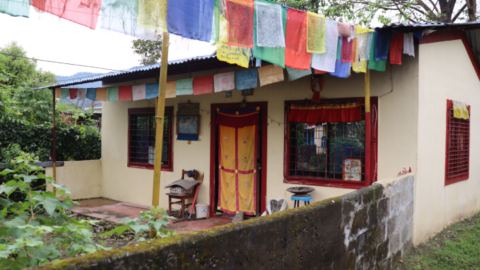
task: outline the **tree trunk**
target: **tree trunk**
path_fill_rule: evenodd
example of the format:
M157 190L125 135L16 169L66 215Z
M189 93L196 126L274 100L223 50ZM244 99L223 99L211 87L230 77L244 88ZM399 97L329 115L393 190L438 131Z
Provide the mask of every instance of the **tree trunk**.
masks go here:
M478 0L467 0L468 17L468 21L476 21L476 13L477 5L476 1Z

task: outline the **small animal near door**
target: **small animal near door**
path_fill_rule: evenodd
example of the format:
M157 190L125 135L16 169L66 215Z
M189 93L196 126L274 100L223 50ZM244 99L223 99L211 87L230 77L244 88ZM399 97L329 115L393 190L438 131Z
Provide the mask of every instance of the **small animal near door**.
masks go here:
M216 123L219 129L219 183L218 210L231 214L235 214L239 212L245 212L246 215L256 215L257 203L256 193L257 181L257 170L256 172L259 114L259 107L241 111L236 111L217 109L217 116Z

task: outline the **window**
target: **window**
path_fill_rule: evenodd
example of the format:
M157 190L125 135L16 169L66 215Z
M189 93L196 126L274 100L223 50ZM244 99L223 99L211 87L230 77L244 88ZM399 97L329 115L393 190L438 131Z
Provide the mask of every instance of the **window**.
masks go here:
M445 181L445 185L452 184L469 178L469 162L470 134L470 119L460 119L454 117L454 110L453 101L449 100L447 102L447 116L446 139L446 158ZM470 109L470 105L467 108L469 115Z
M138 109L129 109L129 120L128 155L128 166L130 167L154 169L155 149L155 108L140 108ZM171 171L173 170L172 148L173 143L172 142L173 107L165 107L164 130L164 134L162 150L162 170Z
M285 182L287 183L352 188L360 188L370 184L376 177L376 170L372 169L370 174L372 179L366 179L365 172L366 165L365 154L365 140L366 136L365 119L365 108L361 105L361 117L359 121L338 123L331 123L327 122L314 124L310 123L288 122L290 110L290 106L295 101L287 101L285 119L288 123L285 127ZM343 180L348 178L345 176L344 165L348 160L355 160L356 168L358 168L356 175L357 180ZM371 134L371 167L376 168L376 124L371 123L375 128L370 128L375 134ZM376 113L377 104L376 99L372 99L372 114ZM377 117L371 119L379 119Z

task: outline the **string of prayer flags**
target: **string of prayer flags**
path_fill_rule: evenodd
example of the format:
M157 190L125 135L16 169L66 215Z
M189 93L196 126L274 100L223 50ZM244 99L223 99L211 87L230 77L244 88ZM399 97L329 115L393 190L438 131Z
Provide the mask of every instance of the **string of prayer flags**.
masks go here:
M253 68L255 69L244 70L246 71L240 71L236 72L236 89L239 90L243 90L256 88L258 84L258 72L257 68Z
M350 74L351 63L349 62L344 62L341 60L336 60L336 63L335 72L330 73L330 75L335 76L341 78L348 78Z
M293 9L288 9L287 14L288 14L287 27L286 37L285 60L285 65L294 69L309 70L311 65L311 54L306 51L307 28L306 25L307 19L306 13Z
M337 22L333 20L328 19L326 20L325 35L325 48L326 52L321 54L315 53L312 54L312 58L311 65L313 69L329 72L335 72L335 65L337 53L338 33L338 29Z
M242 67L249 68L249 62L251 54L251 49L249 48L234 46L229 46L228 41L228 27L226 19L222 15L220 18L220 27L219 42L217 42L217 58L222 61L232 64L236 64Z
M350 37L351 31L351 26L349 24L341 22L337 22L338 28L338 29L339 36L346 37Z
M390 63L393 64L401 65L402 63L402 55L403 51L404 35L402 34L392 34L391 37L390 59Z
M136 85L132 86L132 93L133 99L134 101L139 100L144 100L146 97L146 85L144 84L140 85Z
M284 75L283 68L276 65L269 65L258 68L259 82L260 80L260 86L263 86L274 83L284 81Z
M97 100L96 99L96 90L98 89L94 88L89 88L87 89L86 98L87 98L93 101Z
M287 66L286 68L288 75L288 77L289 81L293 81L303 77L311 75L311 69L305 70L303 70L291 68Z
M214 77L214 82L215 92L219 92L233 90L235 87L235 82L234 77L235 79L235 73L233 72L226 72L228 73L215 74Z
M209 94L213 92L213 79L214 75L210 75L208 76L198 77L193 79L193 95Z
M389 48L390 44L391 34L390 30L384 29L375 29L376 36L375 37L375 60L377 61L385 59L389 58L388 57Z
M174 34L179 35L185 38L209 42L211 38L212 30L212 25L214 5L214 0L168 0L168 5L167 22L168 32Z
M70 96L70 94L69 89L65 88L61 88L61 98L62 100L66 98L69 98Z
M376 33L373 33L372 38L372 45L370 50L369 65L368 67L370 70L385 71L386 65L386 59L376 60L376 56L375 58L376 52Z
M16 17L18 16L23 17L29 18L30 4L30 0L3 0L1 1L0 2L0 13L8 14L8 15Z
M345 62L353 63L355 60L354 47L355 39L349 40L349 38L342 36L342 61Z
M56 98L61 98L61 88L56 88L55 91L55 98L58 99Z
M311 12L307 12L307 45L306 49L308 53L315 53L320 54L325 53L325 35L326 21L325 17Z
M284 46L280 47L262 47L258 44L257 39L258 24L257 15L258 9L256 5L254 12L254 49L253 56L258 59L260 59L279 66L285 69L285 39L287 20L287 9L278 4L270 2L263 0L258 0L254 3L266 3L271 6L275 6L271 9L275 9L276 7L280 7L281 11L282 25L283 38Z
M282 14L282 9L281 5L275 4L271 4L263 2L255 1L255 14L256 26L255 24L257 45L261 47L285 47L285 39Z
M69 98L72 99L72 100L77 98L77 89L69 89Z
M96 91L96 95L95 100L102 101L107 101L108 97L107 91L108 92L107 88L97 88Z
M82 99L85 100L86 98L86 90L85 88L81 88L77 90L77 94L78 98L82 100Z
M73 22L90 28L91 29L95 30L97 23L101 7L101 1L70 0L69 1L59 0L31 0L31 5L36 8L59 17Z
M188 78L190 79L185 79L177 80L176 83L176 94L177 96L188 95L193 95L193 78Z
M128 101L132 100L132 86L119 86L118 93L118 100L121 101Z
M404 33L403 53L404 54L405 54L415 57L414 40L413 33Z
M214 7L212 21L212 26L211 41L218 42L219 36L220 24L219 26L220 20L220 12L219 8L220 4L220 0L214 0Z
M162 32L168 32L167 21L167 16L168 0L138 0L138 20L137 24L143 28L152 29ZM133 0L131 1L137 1Z
M109 87L107 91L107 99L109 102L112 101L118 101L119 99L119 87Z
M166 87L166 98L175 98L176 96L176 81L169 81L171 82L167 82Z
M146 84L146 90L145 99L150 99L157 98L159 93L159 83L153 83L149 84Z
M254 4L254 0L226 0L226 9L228 25L228 45L233 46L246 47L253 48L253 26Z

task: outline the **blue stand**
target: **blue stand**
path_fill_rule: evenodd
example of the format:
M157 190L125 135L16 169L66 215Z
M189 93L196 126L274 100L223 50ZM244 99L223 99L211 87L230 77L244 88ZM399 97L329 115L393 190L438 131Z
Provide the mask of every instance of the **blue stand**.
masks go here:
M312 197L311 195L304 194L306 195L292 195L291 199L294 201L294 208L299 207L299 205L300 201L304 201L304 205L310 204L310 199L311 201Z

